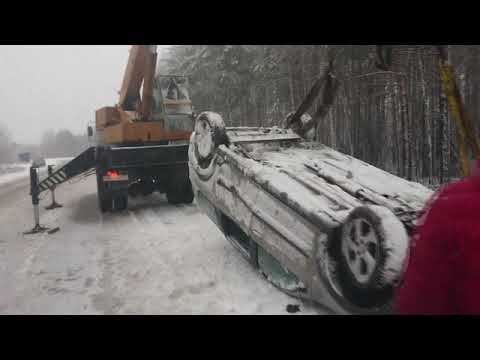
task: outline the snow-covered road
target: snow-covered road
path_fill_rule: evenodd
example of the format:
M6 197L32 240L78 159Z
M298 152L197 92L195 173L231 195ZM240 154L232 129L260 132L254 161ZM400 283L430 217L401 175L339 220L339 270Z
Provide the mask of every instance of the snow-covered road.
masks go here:
M287 314L286 307L290 304L300 304L301 314L320 314L322 310L291 298L279 291L261 277L224 238L214 225L192 205L171 206L161 195L130 201L129 210L122 214L101 214L97 209L95 178L90 177L74 184L65 184L56 190L57 200L65 207L51 211L42 210L50 202L49 193L41 194L45 198L41 203L41 224L51 227L60 226L60 231L53 234L22 235L33 226L31 202L28 193L28 177L0 185L0 314Z

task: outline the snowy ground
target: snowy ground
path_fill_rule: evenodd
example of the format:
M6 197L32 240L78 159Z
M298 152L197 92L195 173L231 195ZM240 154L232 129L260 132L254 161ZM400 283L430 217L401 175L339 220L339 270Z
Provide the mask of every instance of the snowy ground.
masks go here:
M28 177L30 164L22 163L14 164L0 165L0 186L10 184L20 179Z
M56 191L57 199L65 207L48 212L42 209L50 202L49 194L42 194L44 198L41 203L41 224L51 227L60 226L60 231L54 234L22 235L33 226L31 202L28 193L28 176L21 180L4 182L0 186L0 314L287 314L286 307L290 304L300 304L301 314L320 314L322 310L286 296L264 280L223 237L214 225L192 205L170 206L161 195L132 202L127 213L101 215L97 209L95 178L90 177L74 184L65 184Z

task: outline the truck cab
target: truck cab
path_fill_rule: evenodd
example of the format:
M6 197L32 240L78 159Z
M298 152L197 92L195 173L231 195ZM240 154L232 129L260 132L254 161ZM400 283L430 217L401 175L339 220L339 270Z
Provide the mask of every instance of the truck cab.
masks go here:
M154 101L153 120L163 120L165 130L170 132L183 131L193 131L195 114L188 90L189 86L187 77L176 75L158 75L155 77L153 93Z

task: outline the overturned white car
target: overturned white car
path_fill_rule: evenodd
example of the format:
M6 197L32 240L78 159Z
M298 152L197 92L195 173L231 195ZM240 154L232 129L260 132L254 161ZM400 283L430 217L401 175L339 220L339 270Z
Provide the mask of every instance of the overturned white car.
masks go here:
M395 287L401 279L409 248L409 236L414 226L414 222L432 192L422 185L405 180L318 143L307 141L291 130L275 128L226 128L220 115L206 111L198 116L190 142L189 155L190 177L198 205L216 224L245 257L271 282L292 295L310 299L323 305L338 313L384 313L389 311Z

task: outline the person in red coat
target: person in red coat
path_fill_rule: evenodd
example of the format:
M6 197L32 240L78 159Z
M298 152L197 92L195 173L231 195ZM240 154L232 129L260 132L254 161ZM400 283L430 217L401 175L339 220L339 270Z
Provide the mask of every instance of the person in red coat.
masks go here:
M397 292L396 309L398 314L409 315L439 315L480 314L480 159L473 168L471 176L460 181L452 183L436 193L426 206L424 214L419 220L417 231L412 238L410 254L404 279Z

